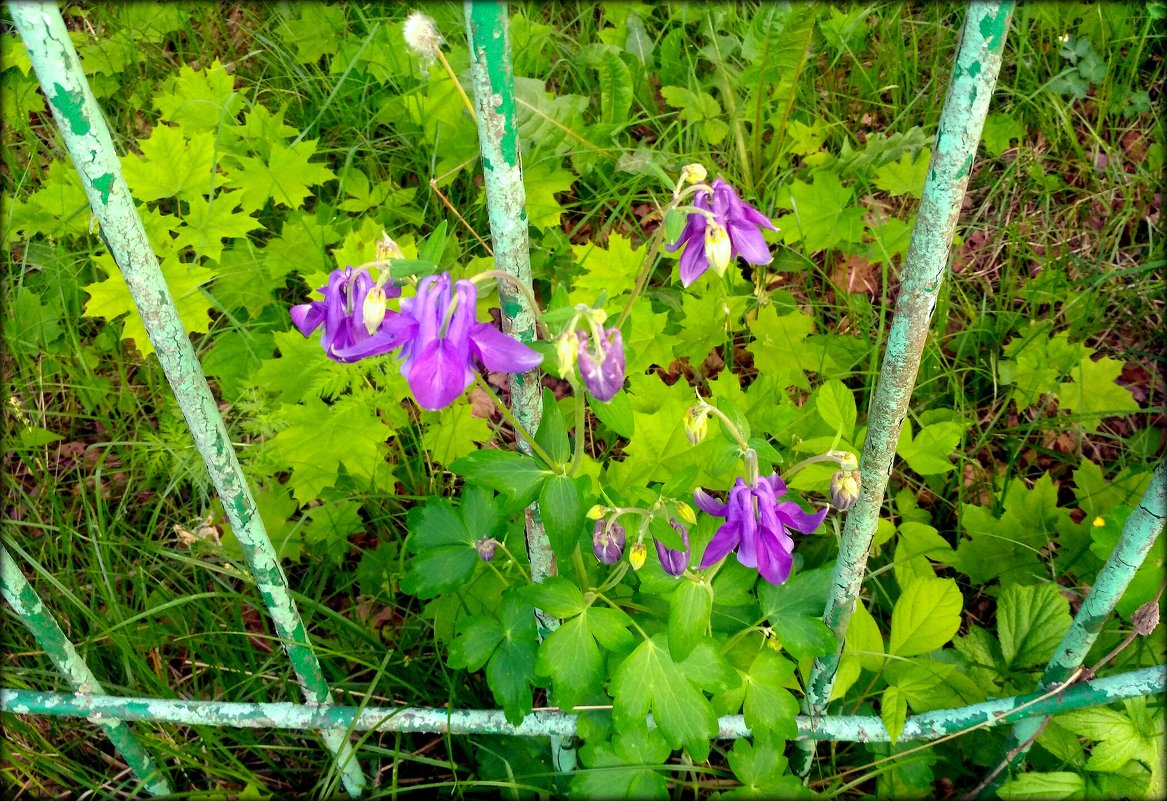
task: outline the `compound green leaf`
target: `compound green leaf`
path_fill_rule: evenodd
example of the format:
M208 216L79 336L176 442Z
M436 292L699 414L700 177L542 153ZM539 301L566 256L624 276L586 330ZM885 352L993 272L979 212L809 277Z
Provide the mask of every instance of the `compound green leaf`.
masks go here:
M1012 585L1004 589L999 599L997 617L999 638L1006 666L1011 669L1022 669L1046 664L1071 624L1069 603L1054 584L1035 585Z
M889 653L899 656L912 656L929 652L941 647L950 640L959 628L963 599L953 579L939 579L917 578L908 583L893 607L889 648Z
M672 748L685 747L694 759L703 760L709 754L709 740L717 733L717 719L711 703L689 680L671 656L663 637L659 635L637 647L615 670L610 689L614 697L614 715L617 728L643 726L647 713L651 711L660 732Z

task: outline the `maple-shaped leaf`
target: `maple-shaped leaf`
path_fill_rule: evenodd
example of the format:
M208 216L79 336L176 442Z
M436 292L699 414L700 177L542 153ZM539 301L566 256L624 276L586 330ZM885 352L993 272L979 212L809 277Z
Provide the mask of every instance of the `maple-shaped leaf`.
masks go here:
M123 173L134 197L145 202L174 197L192 202L213 191L218 180L214 174L216 165L216 141L213 133L194 133L188 139L181 128L159 125L153 129L149 138L138 142L143 155L129 154L122 160Z
M894 196L909 195L917 199L921 197L924 183L930 163L931 153L930 148L923 148L913 159L910 153L905 151L897 161L886 164L877 168L874 174L874 185Z
M1103 417L1125 414L1139 410L1139 406L1127 389L1114 383L1123 368L1123 362L1106 357L1093 361L1087 355L1070 372L1070 381L1058 383L1059 408L1073 413L1075 419L1089 432L1097 430Z
M388 206L400 211L407 210L405 216L410 217L413 222L420 225L422 219L419 210L408 208L416 192L414 187L397 188L390 179L373 185L363 171L352 169L342 176L343 189L347 197L339 206L341 210L361 214L372 208Z
M654 364L666 367L672 362L672 343L663 335L668 322L668 313L654 311L650 299L641 296L634 302L623 340L625 347L627 374L632 375L642 373Z
M293 45L296 51L295 60L301 64L316 63L323 55L335 53L347 30L344 8L339 5L331 5L320 3L307 3L298 7L300 12L298 18L285 20L283 28L280 32L285 43Z
M524 181L526 192L526 208L530 225L534 227L559 227L562 210L561 203L554 197L558 193L569 191L575 179L573 174L559 165L557 160L541 160L524 170Z
M802 343L813 330L814 324L812 317L796 310L780 316L773 303L759 310L757 317L749 322L749 329L756 339L748 348L754 357L755 365L761 375L774 375L782 388L793 384L804 389L810 389L804 370L816 368L817 364L810 360L811 355Z
M780 194L778 206L790 209L792 213L774 220L786 244L801 242L805 253L811 253L849 243L861 243L864 230L863 218L865 210L852 202L853 190L843 187L838 176L834 172L822 171L815 174L811 184L796 180L791 182L788 189Z
M236 115L244 103L243 95L235 92L233 78L216 59L208 69L199 71L184 66L167 91L156 95L154 105L161 112L164 119L178 124L191 134L199 132L215 132L221 124L232 124Z
M693 390L682 381L668 387L655 375L632 376L630 391L636 437L625 447L625 461L612 463L608 469L607 484L624 487L640 487L654 481L667 482L687 467L696 466L699 470L697 482L705 486L716 486L730 482L736 461L726 441L716 437L710 437L695 447L684 432L684 414L695 401Z
M1053 391L1059 386L1058 379L1066 375L1093 352L1083 344L1070 342L1066 333L1049 336L1050 324L1035 322L1022 331L1003 348L1003 355L1010 358L997 362L1001 382L1014 386L1010 396L1021 409L1039 402L1042 395Z
M629 240L617 233L612 233L609 237L607 249L590 242L583 245L573 245L572 249L581 271L576 273L572 280L572 289L568 302L592 304L602 292L611 300L624 292L630 292L643 265L644 249L635 250Z
M26 202L13 204L10 218L5 220L7 229L18 232L29 239L38 232L55 237L86 234L89 230L91 215L86 194L78 174L68 161L52 161L38 190L28 197Z
M341 235L332 224L321 220L314 214L296 213L287 216L284 221L279 236L269 241L263 251L265 267L273 277L278 278L294 272L307 276L321 273L327 276L331 269L332 262L327 252L327 247L341 241ZM323 284L310 284L313 289Z
M210 199L202 198L192 202L184 224L179 230L175 245L179 248L190 246L200 256L217 261L221 258L224 245L222 240L246 237L249 232L263 226L259 220L240 210L240 192L223 192Z
M300 404L281 406L278 414L286 426L266 444L293 470L289 483L296 499L302 503L319 498L322 490L335 484L342 466L351 476L368 480L385 461L385 442L394 432L377 414L374 405L366 395L344 396L330 406L315 397L308 397Z
M241 204L246 211L261 209L270 197L276 203L296 210L311 193L309 187L321 184L336 177L332 170L322 163L308 161L315 154L316 140L307 140L288 146L276 142L272 144L270 156L267 160L253 157L238 157L239 168L231 173L232 184L241 189Z
M493 433L488 421L474 415L472 407L464 398L437 412L422 412L422 420L425 430L422 436L422 444L434 460L444 465L477 450L480 443L489 441Z
M722 294L719 281L714 290L709 283L702 284L709 290L700 297L690 291L682 296L683 307L681 317L684 323L680 331L675 335L674 354L679 357L687 357L695 367L700 365L712 349L726 342L731 332L737 330L751 298L746 296Z
M143 356L150 354L154 349L121 272L110 255L104 253L94 258L97 265L109 275L105 280L88 285L83 289L91 296L84 309L84 316L113 320L128 313L121 336L122 340L131 340ZM200 266L183 263L174 255L161 262L161 269L186 333L207 332L210 320L207 310L213 305L210 297L199 288L216 277L212 271Z
M257 104L246 112L243 123L232 127L242 140L246 142L247 146L265 160L269 158L272 145L298 133L297 129L284 123L285 106L273 112L261 104Z

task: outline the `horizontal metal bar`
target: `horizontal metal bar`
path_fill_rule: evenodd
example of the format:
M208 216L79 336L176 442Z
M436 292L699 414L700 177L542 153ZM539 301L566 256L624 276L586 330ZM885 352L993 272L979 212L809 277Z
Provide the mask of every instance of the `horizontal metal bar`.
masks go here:
M577 715L556 710L535 711L517 726L507 723L501 710L446 710L441 708L324 706L290 703L246 703L215 701L171 700L1 689L0 711L21 715L43 715L61 717L83 717L97 724L108 719L137 720L195 725L303 730L346 729L357 731L424 732L526 736L574 736L577 730ZM1054 714L1144 695L1161 694L1167 687L1167 665L1133 671L1070 686L1059 693L1031 693L962 707L919 714L908 718L899 741L932 740L980 725L991 726L1040 715ZM798 739L870 742L887 742L890 738L881 720L874 716L828 716L813 722L806 716L797 716ZM719 739L733 739L752 736L741 714L719 719Z

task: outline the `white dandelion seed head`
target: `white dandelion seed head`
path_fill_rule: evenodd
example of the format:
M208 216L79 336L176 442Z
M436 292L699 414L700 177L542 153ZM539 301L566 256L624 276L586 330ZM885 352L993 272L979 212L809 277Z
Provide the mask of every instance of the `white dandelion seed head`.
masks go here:
M428 62L434 60L445 40L440 33L433 19L421 11L414 11L407 18L404 25L403 35L407 45L424 60Z

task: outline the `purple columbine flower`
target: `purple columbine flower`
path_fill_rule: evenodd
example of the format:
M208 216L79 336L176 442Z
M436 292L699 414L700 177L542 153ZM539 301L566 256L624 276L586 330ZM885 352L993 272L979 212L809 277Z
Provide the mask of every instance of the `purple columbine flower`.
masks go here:
M669 549L654 537L654 543L664 572L673 577L677 577L684 573L688 565L690 554L690 546L687 528L671 518L668 523L681 535L684 546L683 550Z
M625 377L626 363L621 334L617 328L606 328L605 338L595 343L595 352L588 348L589 340L588 335L582 331L577 332L579 340L578 361L580 372L586 387L596 399L606 403L610 401L622 387Z
M626 542L626 532L624 527L613 520L607 521L601 519L595 521L593 537L593 552L598 561L607 565L615 564L620 561Z
M740 476L730 492L726 503L719 502L699 488L695 493L695 503L706 513L726 519L706 549L699 568L708 568L736 549L739 562L747 567L756 568L767 582L778 585L785 582L790 573L794 543L789 534L790 529L805 534L816 530L828 512L807 513L794 501L778 501L786 492L786 487L779 475L775 473L768 477L760 478L755 487L750 487Z
M473 381L473 360L476 356L488 370L515 373L526 372L541 363L542 356L527 346L502 333L489 324L476 321L477 288L472 281L459 280L453 287L448 273L423 278L419 284L416 297L402 300L400 316L407 336L401 351L401 374L405 376L418 403L423 408L433 410L445 408L466 390Z
M456 281L456 289L447 273L421 279L416 297L402 300L399 313L384 309L384 297L398 297L401 291L392 285L382 290L374 284L365 270L348 268L332 272L328 286L321 288L325 299L293 307L290 315L298 328L306 337L323 324L322 343L329 358L345 363L401 348L402 370L420 407L431 410L446 408L473 382L475 357L489 370L514 373L525 372L540 364L543 356L486 323L476 321L477 288L471 281Z
M712 213L717 221L727 231L731 246L729 260L740 255L746 262L756 265L768 264L772 260L772 256L761 232L762 228L777 230L769 218L739 198L734 189L719 177L712 182L712 200L709 192L703 190L695 193L693 205ZM689 286L711 266L706 253L707 219L704 214L694 213L688 216L686 225L679 239L666 247L671 253L684 246L679 266L682 285Z
M383 288L376 286L366 269L354 269L349 266L331 272L327 285L318 290L324 295L324 299L295 306L290 310L292 321L304 336L308 336L319 327L323 326L322 344L328 357L338 362L351 362L369 356L387 353L401 344L399 319L396 313L384 310L383 304L366 303L371 297L383 299L401 296L400 289L391 284Z

